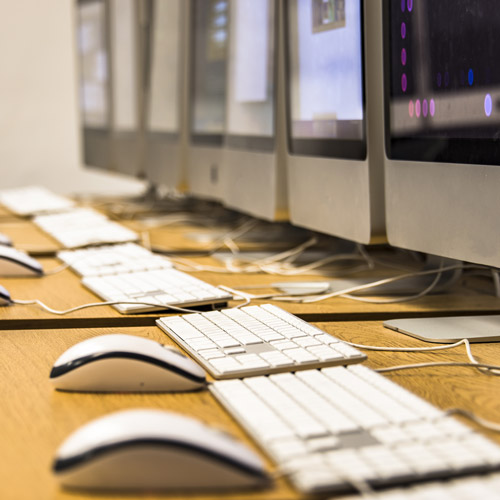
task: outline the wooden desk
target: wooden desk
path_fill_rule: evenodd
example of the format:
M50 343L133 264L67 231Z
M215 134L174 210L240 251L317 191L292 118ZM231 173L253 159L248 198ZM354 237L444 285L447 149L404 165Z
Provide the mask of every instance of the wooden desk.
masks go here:
M53 255L62 248L58 243L47 235L27 219L20 219L4 220L0 217L0 231L11 238L15 247L24 250L33 255Z
M405 317L482 314L500 314L500 299L459 286L455 291L439 295L430 295L415 301L399 304L368 304L342 298L335 298L312 304L290 303L256 299L255 304L271 302L309 321L343 321L392 319ZM66 326L77 327L136 326L153 325L156 318L167 315L167 311L137 315L122 315L111 307L106 306L79 311L66 316L56 316L45 312L35 306L16 306L0 308L0 324L4 328L30 328L34 327L53 328ZM65 309L83 304L100 301L96 296L81 286L79 277L67 269L57 275L31 279L0 278L0 283L7 288L14 299L39 299L57 309ZM236 289L240 285L257 284L267 286L277 281L322 280L319 276L282 277L266 274L223 274L203 271L192 275L214 285L225 285ZM15 243L21 247L37 249L41 252L58 250L57 244L26 219L7 224L0 224L0 230L12 237ZM155 230L151 233L164 240L170 234L177 234L181 241L188 227L177 227L174 231ZM216 266L215 258L207 257L191 257L194 262ZM60 262L55 259L41 259L46 269L56 267ZM258 290L248 290L252 293L272 293L271 287ZM199 245L192 241L194 248L200 249Z
M176 394L76 394L53 391L48 378L51 366L61 353L75 343L99 334L122 332L150 338L165 343L172 342L155 327L125 329L76 329L58 330L0 331L0 384L3 406L0 416L0 425L2 440L2 466L0 470L0 498L6 499L69 500L111 498L107 496L77 494L60 489L50 470L55 450L69 434L90 420L118 410L141 407L165 409L188 415L225 430L255 449L254 445L208 392ZM480 417L500 421L500 408L496 396L500 391L500 378L481 374L471 368L430 368L396 373L388 377L442 408L459 407L473 411ZM354 323L324 323L319 326L343 339L380 345L418 346L424 343L383 328L379 322ZM462 347L451 351L436 353L368 353L367 365L375 368L411 362L436 361L462 361L466 358ZM244 499L295 500L302 497L281 480L271 489L260 493L190 496L191 500L206 499ZM481 361L497 363L500 358L500 344L473 345L473 352ZM157 498L181 499L186 496L164 495ZM492 433L486 433L493 439L500 443L500 438ZM114 499L121 498L131 499L137 496L113 496Z
M252 447L256 448L208 392L145 395L137 394L109 394L105 395L66 393L53 390L48 378L51 366L61 353L75 343L95 335L116 332L116 329L18 331L0 331L0 385L4 408L0 414L0 424L2 439L2 466L0 470L0 499L29 499L46 500L50 499L67 500L110 498L109 496L91 496L61 490L51 472L51 465L56 449L69 434L88 421L115 411L132 408L158 408L189 415L226 430ZM278 481L273 489L260 493L232 494L219 494L189 498L218 499L295 499L300 497L283 481ZM156 327L127 329L126 333L138 335L169 343L169 339ZM180 500L186 496L167 496Z
M34 328L89 327L154 325L154 321L161 314L147 315L123 315L110 306L104 306L86 309L62 316L51 314L45 311L36 305L14 305L0 307L0 328L6 329L11 328L29 329ZM0 283L10 292L12 299L23 300L39 299L50 307L59 310L63 310L87 303L102 302L96 296L81 285L80 278L70 270L67 269L59 273L42 277L26 278L0 278ZM58 259L39 259L46 271L58 267L61 263Z
M424 297L416 301L399 304L366 304L342 298L335 298L322 302L311 304L299 304L256 299L252 304L273 303L309 321L341 320L345 321L383 319L419 316L433 316L500 313L500 299L460 287L456 292ZM174 313L163 311L145 314L123 315L110 306L105 306L86 309L63 316L53 315L34 305L14 305L0 308L0 328L12 328L26 329L35 328L133 326L153 325L156 318ZM65 270L57 274L38 278L0 278L0 282L11 294L12 298L26 300L39 299L51 307L61 310L88 303L100 302L100 299L81 285L79 277L70 270ZM214 285L223 284L234 288L241 284L268 283L287 280L269 275L229 275L207 272L197 272L192 275ZM40 261L47 271L61 265L57 259L42 258Z
M182 254L211 252L228 248L223 242L224 237L235 235L234 242L241 251L258 251L264 248L274 251L288 250L292 246L299 245L312 237L313 232L287 223L272 223L237 214L229 215L221 222L211 221L207 217L210 213L181 213L167 215L163 222L160 214L155 224L153 212L151 222L143 221L139 219L117 219L120 223L139 233L147 233L151 245L159 251ZM327 236L317 236L321 245L331 244L334 239ZM248 231L244 231L242 219L251 224L256 223Z
M460 286L446 293L426 296L416 300L402 303L386 304L371 304L340 297L332 298L324 301L313 303L298 303L275 301L269 299L252 301L252 306L270 302L308 321L335 321L380 320L423 316L428 317L462 315L495 314L500 314L500 299L465 287ZM306 281L325 280L317 276L283 277L266 274L224 274L204 271L191 273L196 277L214 285L224 285L236 289L242 285L262 285L287 281ZM265 286L259 289L245 289L252 294L276 293L279 291Z

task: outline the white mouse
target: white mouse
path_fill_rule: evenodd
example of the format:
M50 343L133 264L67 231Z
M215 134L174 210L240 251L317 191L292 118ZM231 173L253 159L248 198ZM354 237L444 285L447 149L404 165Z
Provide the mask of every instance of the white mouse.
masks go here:
M0 306L9 305L13 302L12 301L10 294L4 287L0 285Z
M260 487L268 485L270 481L260 458L245 446L226 434L209 427L194 419L170 412L155 410L126 410L102 417L85 425L68 437L58 450L53 465L53 470L63 486L76 489L133 491L142 490L166 490L189 491L204 489L216 490Z
M39 276L43 275L43 268L39 262L24 252L8 246L0 245L0 276Z
M6 235L2 233L0 233L0 245L11 246L12 246L12 240Z
M155 341L141 337L123 334L109 334L91 338L72 346L59 357L51 370L50 379L56 389L83 392L162 392L198 390L206 386L205 372L199 365L182 354L178 349L167 347Z

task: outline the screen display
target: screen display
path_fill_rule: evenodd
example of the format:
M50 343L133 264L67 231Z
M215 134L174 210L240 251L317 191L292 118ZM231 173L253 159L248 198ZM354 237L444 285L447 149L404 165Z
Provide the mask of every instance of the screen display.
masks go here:
M109 106L108 102L109 78L108 55L106 37L106 11L104 2L101 1L78 3L78 47L80 58L80 71L81 75L80 88L80 106L84 125L88 127L104 128L109 126Z
M274 71L275 63L274 50L275 46L274 39L275 4L274 0L232 0L230 7L230 38L228 80L227 122L227 131L229 135L269 138L274 137Z
M291 134L293 138L307 138L362 139L364 135L363 116L363 66L361 4L359 0L294 0L290 2L289 19L290 52Z
M181 0L154 0L152 10L152 14L149 53L150 67L146 125L149 132L177 133L179 128L180 64L181 8Z
M496 51L500 44L500 11L496 0L390 0L385 3L386 33L386 76L388 156L395 159L465 163L500 163L500 68L496 61Z
M226 96L226 69L229 14L229 0L195 0L194 7L193 58L192 102L192 118L191 129L194 135L203 134L217 135L221 137L224 132L225 126Z

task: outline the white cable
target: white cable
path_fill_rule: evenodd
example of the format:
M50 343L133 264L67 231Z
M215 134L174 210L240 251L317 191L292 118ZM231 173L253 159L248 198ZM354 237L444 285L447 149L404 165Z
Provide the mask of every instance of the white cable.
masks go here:
M57 310L48 306L38 299L33 300L11 300L12 304L23 305L37 305L49 313L59 315L64 315L84 309L88 308L123 304L142 305L165 308L166 309L170 309L177 312L190 313L200 313L200 311L167 304L159 304L154 302L140 301L112 301L92 303L85 304L65 310ZM240 308L250 304L252 298L241 296L241 299L235 296L234 300L243 300L243 303L235 306L232 308ZM223 286L217 287L226 291Z
M380 304L386 304L401 303L416 300L430 293L437 285L442 275L442 272L438 272L433 280L430 285L420 292L416 294L408 296L394 298L380 299L361 297L356 296L349 294L344 295L344 297L349 299L367 303Z
M426 363L403 365L385 368L375 369L376 372L381 373L386 373L394 371L413 369L425 368L432 367L444 367L448 366L453 367L472 367L478 369L482 368L493 372L500 371L500 365L494 365L482 363L477 363L469 362L471 363L459 362L429 362L431 363Z
M301 274L314 274L310 272L322 266L340 261L348 261L346 260L360 261L364 262L367 266L362 266L361 269L365 269L369 266L363 256L352 254L339 254L326 257L305 265L295 267L288 265L275 266L266 264L260 266L262 271L271 274L286 276L295 276Z
M152 302L138 301L113 301L90 303L78 306L65 310L56 310L51 308L38 299L33 300L12 300L12 303L19 305L37 305L49 313L57 315L64 315L88 308L105 306L109 306L121 304L142 305L165 308L166 309L170 309L178 312L193 313L199 313L200 311L164 304L160 304Z
M344 341L343 342L351 346L362 349L376 351L399 352L422 352L429 351L444 350L454 348L464 344L467 345L468 343L467 339L463 339L455 343L443 345L439 345L427 347L394 347L372 346L360 344Z
M282 297L281 300L294 302L311 303L317 302L331 298L337 297L352 298L348 295L355 292L373 288L412 277L430 275L457 269L483 268L485 266L473 265L457 264L436 269L409 273L393 277L375 281L367 284L353 286L342 290L318 296L286 297Z
M44 270L44 272L43 276L49 276L57 274L69 268L70 266L70 264L69 263L65 263L63 264L58 266L54 268L48 270Z
M472 353L470 342L468 339L462 339L456 343L424 347L392 347L372 346L343 341L347 344L360 349L376 351L395 352L426 352L444 350L453 348L465 345L467 355L469 363L434 362L417 364L403 365L376 370L381 373L385 372L417 368L422 368L432 366L469 366L477 368L479 371L500 375L499 367L495 365L484 364L477 361Z
M175 264L177 269L184 271L206 271L227 274L253 274L263 272L267 274L286 276L291 276L301 274L318 274L311 271L317 268L336 261L355 260L360 260L370 266L363 256L352 254L342 254L329 256L299 267L292 267L291 262L285 262L292 257L302 254L309 247L316 243L316 238L311 239L292 249L260 259L250 260L229 260L225 262L224 266L213 266L193 263L193 262L179 257L171 259ZM365 266L359 266L350 270L352 272L367 268ZM280 294L280 296L286 296L286 294Z
M488 430L496 432L500 432L500 424L484 419L467 410L459 408L452 408L445 410L445 415L459 415L468 419L482 427Z
M180 258L174 258L171 260L175 263L186 266L184 269L178 268L184 270L207 271L223 273L255 273L261 271L260 265L270 264L279 260L286 259L293 255L298 255L317 242L317 238L313 237L294 248L260 259L256 259L252 261L241 261L244 263L239 265L233 261L226 262L224 267L208 266L194 263L186 259Z

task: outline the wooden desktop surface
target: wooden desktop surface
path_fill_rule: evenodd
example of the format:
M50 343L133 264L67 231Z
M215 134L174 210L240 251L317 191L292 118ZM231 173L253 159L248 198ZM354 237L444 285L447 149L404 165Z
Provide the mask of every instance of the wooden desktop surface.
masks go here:
M335 321L378 320L417 316L463 315L472 314L500 314L500 299L492 295L479 292L471 288L457 287L448 293L427 296L411 302L391 304L369 304L344 298L335 298L315 303L292 303L267 300L256 300L251 303L273 302L281 307L309 321ZM135 326L153 325L156 317L168 315L167 311L136 315L122 315L110 306L86 309L63 316L56 316L42 310L37 306L14 306L0 307L0 328L30 328L34 327L55 328L62 326L78 327ZM68 269L57 274L40 278L0 278L0 282L11 294L14 299L39 299L55 309L64 309L101 300L81 285L79 277ZM225 274L206 271L195 271L193 275L216 286L221 285L237 288L242 285L258 285L264 288L247 290L254 294L276 292L268 285L282 281L308 281L325 279L317 276L282 277L268 274ZM0 230L10 235L18 247L37 249L41 254L45 250L56 249L56 244L29 221L21 219L10 224L0 224ZM163 241L174 235L182 239L185 231L191 231L192 225L173 228L162 228L149 231L150 235ZM218 265L213 257L183 254L183 258L199 264ZM38 257L47 271L56 267L61 263L56 259ZM387 275L371 274L374 280Z
M269 300L254 300L251 304L273 303L309 321L394 319L402 317L477 314L490 314L500 310L500 299L464 288L460 288L450 293L439 295L431 295L411 302L399 304L367 304L343 298L333 298L326 301L310 304L280 302ZM110 306L103 306L85 309L62 316L54 315L43 310L37 305L14 305L0 307L0 327L18 329L72 327L140 326L153 325L156 318L170 314L166 311L143 314L123 315ZM62 310L88 303L101 302L98 297L83 287L78 276L68 269L55 274L42 277L26 278L0 278L0 282L10 293L13 299L24 300L39 299L52 308ZM263 274L255 275L228 275L206 272L194 272L194 276L214 285L224 284L231 287L237 287L242 284L263 284L275 282L277 277ZM45 270L55 269L61 264L57 259L47 258L39 258ZM233 301L229 305L236 305L240 302ZM251 293L261 293L256 290L250 290Z
M115 411L133 408L155 408L178 412L201 420L224 430L246 443L266 459L240 428L207 391L202 392L171 394L83 394L54 391L48 377L52 365L61 353L75 343L99 334L122 332L149 338L169 344L173 343L157 327L135 327L127 329L106 328L102 329L85 329L0 331L0 385L3 402L0 423L2 442L2 466L0 470L0 498L9 499L65 500L119 498L166 498L179 500L187 497L183 494L110 496L90 495L61 490L51 472L51 464L56 450L66 437L86 422ZM423 397L442 409L458 407L475 412L478 416L500 422L500 409L497 396L500 391L500 378L482 374L470 368L441 367L392 373L387 377ZM424 343L383 328L380 322L352 322L348 323L319 323L320 327L342 339L363 343L390 346L422 346ZM366 364L373 368L428 361L464 361L466 358L463 347L438 353L391 353L369 352ZM251 493L233 493L189 496L192 500L205 499L259 499L294 500L302 497L283 480L278 480L272 489ZM500 358L500 344L475 344L472 352L483 362L498 363ZM500 443L500 436L485 432L491 438ZM273 466L266 460L270 472Z
M3 220L0 215L0 231L10 237L15 247L19 249L24 250L34 256L39 255L52 255L63 247L33 224L30 220L17 218Z

